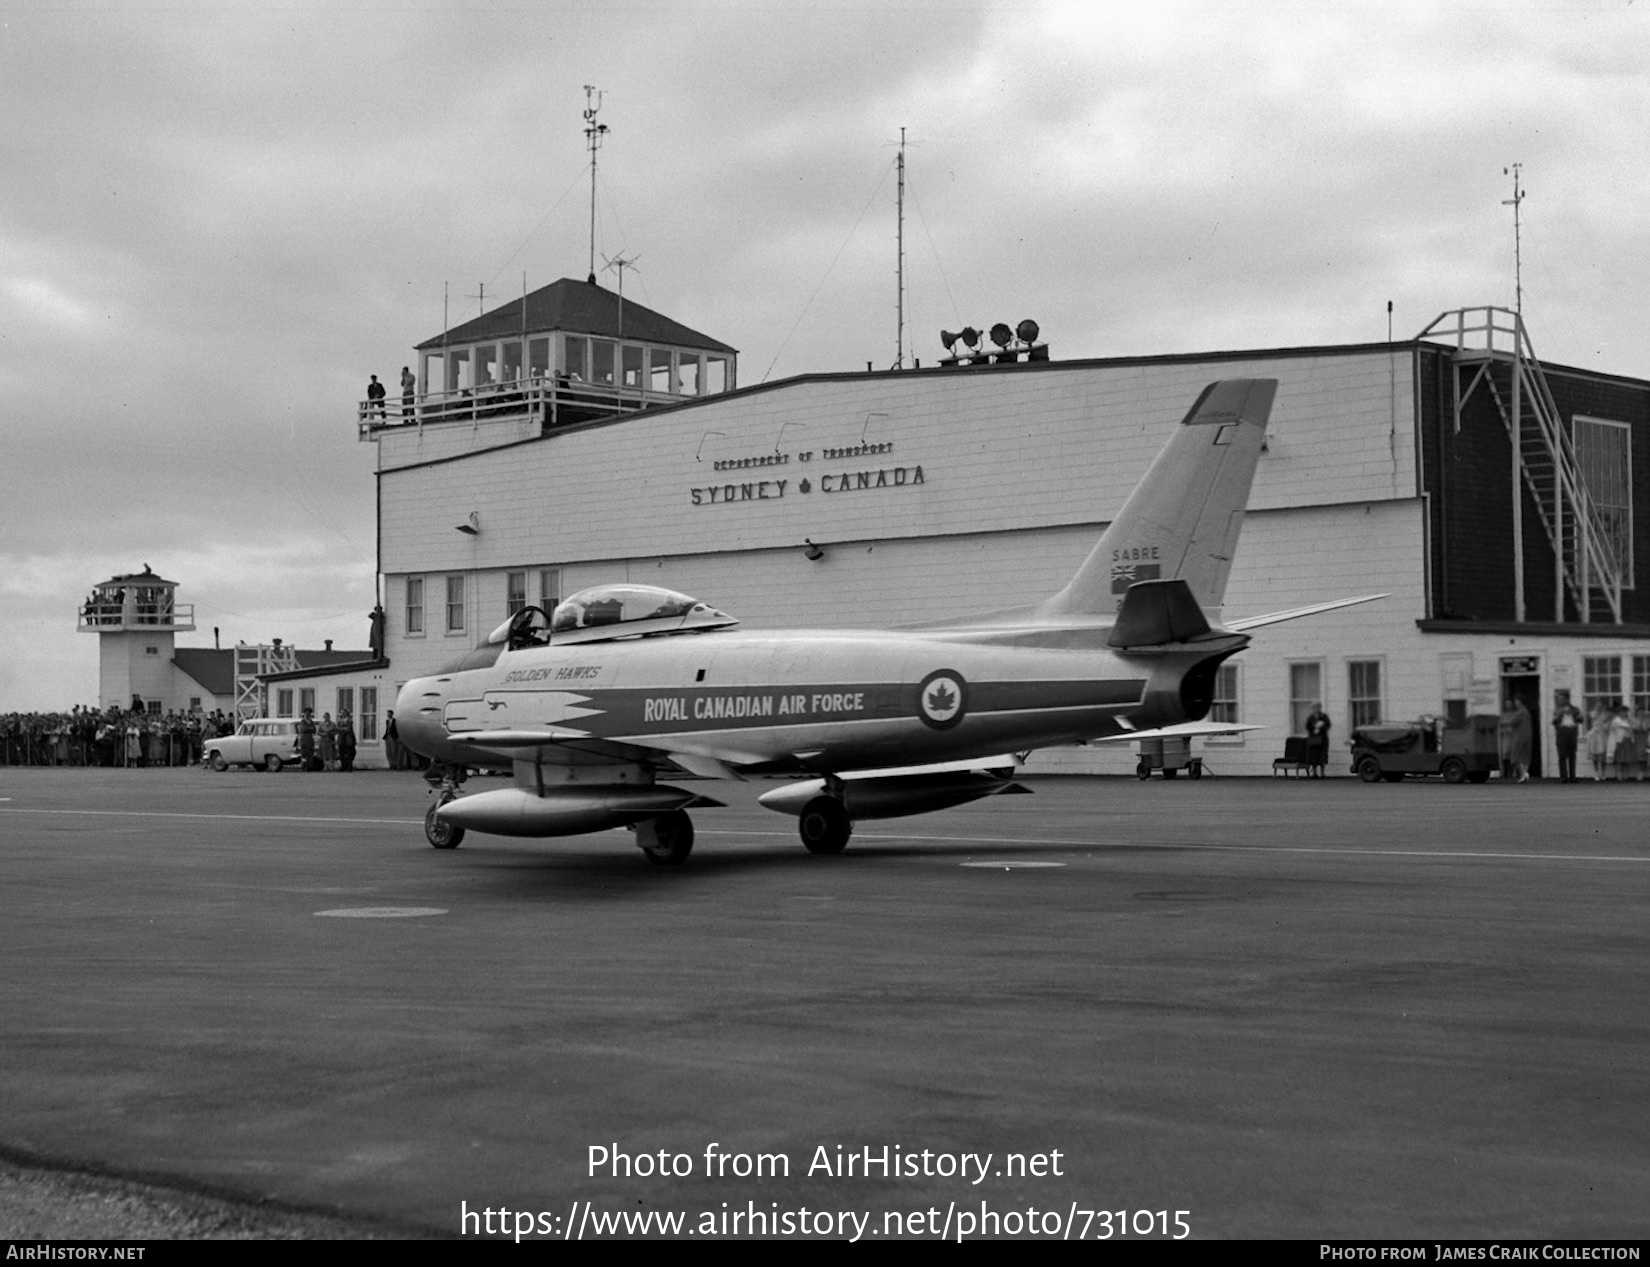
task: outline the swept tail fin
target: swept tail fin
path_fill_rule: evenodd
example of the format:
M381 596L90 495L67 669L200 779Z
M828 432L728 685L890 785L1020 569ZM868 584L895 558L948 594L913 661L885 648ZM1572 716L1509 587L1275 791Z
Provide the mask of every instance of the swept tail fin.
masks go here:
M1207 386L1068 586L1033 609L1038 618L1115 615L1130 585L1140 581L1182 579L1203 609L1220 607L1277 386L1276 379L1230 379Z

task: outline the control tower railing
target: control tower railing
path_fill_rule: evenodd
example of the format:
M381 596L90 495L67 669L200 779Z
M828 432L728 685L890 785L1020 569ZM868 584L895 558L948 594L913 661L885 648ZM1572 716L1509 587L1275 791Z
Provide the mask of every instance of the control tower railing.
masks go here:
M544 428L635 411L657 405L682 402L692 397L621 386L545 377L482 385L478 387L359 401L357 409L358 437L368 441L387 429L436 423L464 422L472 424L490 420L536 418Z
M193 604L176 604L168 597L152 600L143 600L129 590L125 595L96 593L78 610L78 631L111 632L122 630L161 631L194 631Z

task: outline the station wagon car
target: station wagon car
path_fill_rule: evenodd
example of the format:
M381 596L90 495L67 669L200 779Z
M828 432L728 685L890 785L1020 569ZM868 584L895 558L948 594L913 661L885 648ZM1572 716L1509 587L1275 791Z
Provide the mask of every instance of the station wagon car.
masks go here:
M233 735L216 737L204 743L203 760L213 769L221 772L234 765L278 771L288 764L298 765L300 761L297 718L251 718L243 721Z

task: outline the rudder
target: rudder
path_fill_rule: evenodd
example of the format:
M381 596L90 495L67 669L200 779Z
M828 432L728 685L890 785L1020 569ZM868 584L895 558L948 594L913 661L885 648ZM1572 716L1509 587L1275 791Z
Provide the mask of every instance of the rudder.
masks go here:
M1233 379L1214 382L1206 387L1069 584L1036 608L1039 617L1114 615L1130 585L1140 581L1183 579L1203 609L1220 607L1277 387L1276 379Z

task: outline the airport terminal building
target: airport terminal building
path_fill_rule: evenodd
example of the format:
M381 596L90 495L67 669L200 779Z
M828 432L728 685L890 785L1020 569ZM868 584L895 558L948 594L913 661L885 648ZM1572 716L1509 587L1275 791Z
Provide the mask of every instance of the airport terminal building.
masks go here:
M400 682L438 670L516 612L606 581L646 582L686 592L740 618L747 627L882 627L1031 602L1062 587L1201 390L1217 377L1276 377L1280 385L1227 595L1226 617L1255 616L1355 594L1386 593L1382 600L1257 630L1252 647L1222 668L1213 717L1265 729L1198 742L1212 774L1264 774L1317 700L1334 718L1331 773L1347 773L1345 738L1354 722L1496 712L1516 694L1535 714L1543 764L1552 769L1551 697L1563 688L1580 701L1650 702L1650 595L1635 585L1650 477L1634 439L1650 429L1650 382L1537 363L1514 313L1489 308L1450 313L1412 342L1064 361L1018 342L914 370L812 374L741 389L733 349L587 282L563 280L420 345L417 389L359 412L360 435L376 447L384 657L360 683L389 700ZM1129 745L1037 752L1029 770L1128 773L1136 764Z

